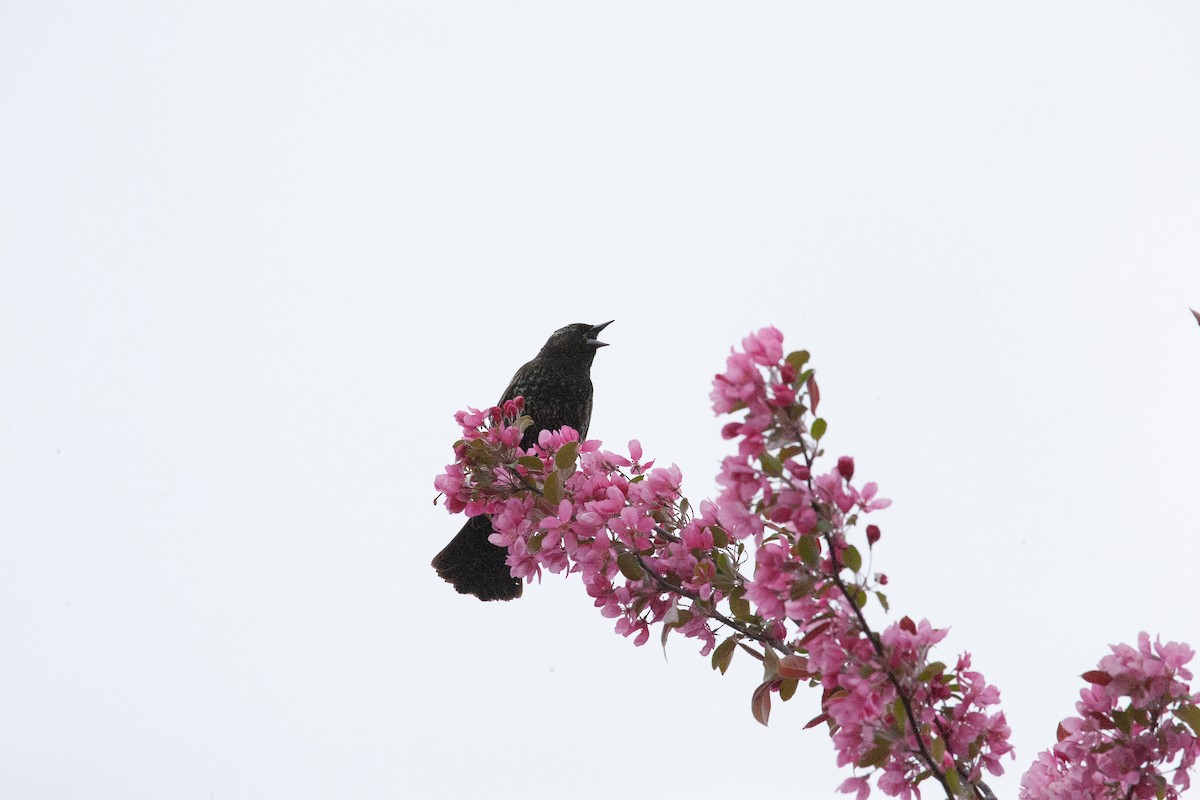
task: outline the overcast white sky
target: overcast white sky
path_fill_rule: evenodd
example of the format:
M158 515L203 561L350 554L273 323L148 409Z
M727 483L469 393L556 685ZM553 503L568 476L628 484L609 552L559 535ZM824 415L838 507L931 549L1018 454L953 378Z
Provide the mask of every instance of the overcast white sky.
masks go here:
M332 3L7 2L0 9L0 791L4 800L102 799L714 797L727 793L830 798L844 777L822 732L801 730L819 699L802 691L761 729L748 710L758 673L747 658L720 678L689 642L639 648L615 635L576 582L552 577L514 604L485 604L455 594L427 565L460 523L433 504L432 480L451 456L455 409L489 404L557 326L616 319L596 360L593 435L615 449L637 436L650 456L681 466L693 503L711 494L724 443L707 388L733 342L768 323L815 356L833 456L847 452L890 499L874 567L890 574L893 611L952 627L944 660L965 649L1002 692L1019 757L993 786L1005 799L1076 700L1080 673L1141 629L1200 646L1196 598L1200 332L1187 309L1200 304L1200 7L1190 3Z

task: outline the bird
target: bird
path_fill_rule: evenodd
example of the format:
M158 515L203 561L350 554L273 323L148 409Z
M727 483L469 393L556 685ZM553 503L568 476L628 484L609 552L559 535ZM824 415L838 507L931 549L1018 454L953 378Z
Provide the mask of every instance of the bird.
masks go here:
M516 371L497 405L519 396L524 398L524 414L530 416L534 423L525 430L520 446L525 450L534 444L542 430L557 430L567 425L577 431L581 441L586 438L592 413L593 389L590 372L596 352L608 344L596 338L611 321L600 324L574 323L554 331L536 356ZM460 593L472 595L483 601L516 599L522 592L522 582L513 576L506 562L507 549L487 541L493 530L491 520L486 514L469 518L460 531L432 560L433 569Z

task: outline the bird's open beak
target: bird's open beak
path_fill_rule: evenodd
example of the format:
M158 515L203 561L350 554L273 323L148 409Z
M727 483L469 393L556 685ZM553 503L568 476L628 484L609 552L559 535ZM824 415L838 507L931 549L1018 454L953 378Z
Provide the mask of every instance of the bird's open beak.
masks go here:
M587 344L596 348L608 346L608 344L597 339L598 334L607 326L611 324L614 320L609 321L592 327L588 332Z

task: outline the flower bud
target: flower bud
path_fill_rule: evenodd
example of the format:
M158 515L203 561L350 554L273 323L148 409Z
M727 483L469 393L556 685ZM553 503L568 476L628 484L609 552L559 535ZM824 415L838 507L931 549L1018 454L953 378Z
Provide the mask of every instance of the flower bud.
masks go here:
M843 456L838 458L837 468L838 472L844 480L848 481L852 478L854 471L854 462L852 457L847 456Z

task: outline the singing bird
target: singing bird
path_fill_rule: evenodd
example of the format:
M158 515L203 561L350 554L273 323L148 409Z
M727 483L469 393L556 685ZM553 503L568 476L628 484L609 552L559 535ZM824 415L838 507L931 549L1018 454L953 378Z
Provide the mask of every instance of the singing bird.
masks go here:
M532 418L534 423L524 432L520 447L527 448L536 442L540 432L569 426L579 432L581 441L586 437L591 417L593 390L590 372L597 349L608 345L596 337L613 320L597 325L575 323L556 330L535 357L517 370L497 405L521 395L524 399L524 413ZM490 518L484 514L470 518L454 538L434 557L432 564L439 576L452 584L459 593L474 595L481 600L510 600L521 596L522 582L512 576L506 561L507 549L487 541L493 530Z

